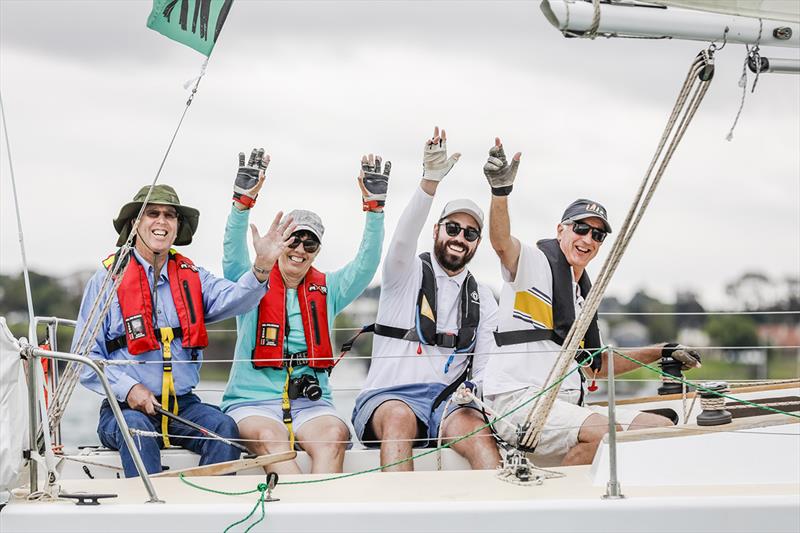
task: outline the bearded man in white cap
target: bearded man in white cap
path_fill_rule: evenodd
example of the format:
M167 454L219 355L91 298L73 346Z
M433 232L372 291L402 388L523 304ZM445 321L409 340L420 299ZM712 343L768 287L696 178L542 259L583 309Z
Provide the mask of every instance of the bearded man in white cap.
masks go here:
M412 446L435 443L442 422L442 436L448 441L475 431L485 423L475 404L459 405L448 414L444 413L447 400L462 382L479 382L494 342L491 334L496 325L497 305L489 288L478 283L466 267L480 243L484 214L474 202L465 199L448 202L433 227L434 251L417 255L417 241L429 214L438 185L458 160L460 153L447 157L445 131L437 128L425 147L423 162L424 172L420 184L401 216L385 258L370 369L363 390L357 398L352 423L360 440L368 446L380 443L380 459L385 471L413 470ZM452 445L453 449L466 458L474 469L495 469L500 459L494 438L486 428Z

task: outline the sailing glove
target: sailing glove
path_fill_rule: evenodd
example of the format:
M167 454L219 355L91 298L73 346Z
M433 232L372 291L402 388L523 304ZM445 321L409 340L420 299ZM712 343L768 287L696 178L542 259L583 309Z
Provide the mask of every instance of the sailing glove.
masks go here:
M489 156L487 161L483 168L486 177L492 189L493 196L508 196L512 190L514 181L519 165L519 159L512 159L511 164L509 165L502 145L495 145L489 151Z
M432 181L439 182L448 174L460 157L461 153L456 153L448 158L447 155L446 140L439 138L438 143L431 140L427 141L424 151L423 158L423 178Z
M254 205L258 194L257 190L253 191L256 187L260 177L266 170L270 161L269 155L265 155L264 148L256 149L254 148L251 152L249 160L245 163L245 152L239 152L239 166L234 185L233 200L240 203L249 209Z
M683 363L682 370L687 370L693 368L699 368L701 365L701 354L695 350L678 343L668 343L662 348L661 357L671 357L676 360Z
M391 162L387 161L383 166L383 173L381 169L382 160L380 156L373 157L371 153L369 157L365 156L361 160L362 169L359 177L359 181L362 191L362 202L364 211L371 211L384 206L388 188L388 182L391 169Z

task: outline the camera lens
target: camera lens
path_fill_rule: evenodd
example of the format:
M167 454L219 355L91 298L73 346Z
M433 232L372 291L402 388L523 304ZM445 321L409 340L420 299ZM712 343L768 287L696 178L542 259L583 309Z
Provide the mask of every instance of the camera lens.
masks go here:
M308 383L304 390L304 395L310 400L315 401L319 400L322 396L322 390L320 386L316 383Z

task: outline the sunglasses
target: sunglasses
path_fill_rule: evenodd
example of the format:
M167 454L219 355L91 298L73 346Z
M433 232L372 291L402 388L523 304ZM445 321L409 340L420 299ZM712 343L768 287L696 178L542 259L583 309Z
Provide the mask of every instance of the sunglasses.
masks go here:
M592 239L597 242L602 243L605 239L607 235L606 231L596 228L588 224L579 222L572 222L571 225L574 232L579 235L587 235L591 230Z
M481 234L479 230L470 227L462 228L457 222L447 222L438 224L441 226L443 225L448 236L455 237L462 231L464 232L464 238L469 242L474 242L479 238Z
M314 253L318 250L320 246L319 242L313 239L309 238L302 239L295 235L292 243L287 246L290 248L295 249L301 244L306 252L310 253Z

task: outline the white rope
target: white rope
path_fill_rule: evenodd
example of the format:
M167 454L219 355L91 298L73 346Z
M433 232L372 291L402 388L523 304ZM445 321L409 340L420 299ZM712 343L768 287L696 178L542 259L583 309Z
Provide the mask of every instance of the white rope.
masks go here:
M704 49L694 60L681 89L657 148L621 229L595 283L585 300L584 307L570 329L563 344L564 348L558 361L551 370L545 383L545 387L550 386L564 376L575 357L577 350L592 319L600 304L601 299L627 247L653 196L661 178L706 92L711 78L708 74L713 72L712 55ZM537 398L526 420L528 430L519 443L527 449L533 449L538 441L541 430L559 392L559 387L551 387L544 396Z
M729 142L733 140L733 133L741 116L745 102L747 91L747 76L748 62L752 59L754 60L756 72L754 81L751 92L754 92L759 76L761 64L761 60L759 52L763 26L763 20L759 18L759 33L755 44L752 50L746 45L747 52L742 67L742 73L738 82L738 86L742 89L742 94L738 110L736 114L732 125L728 133L725 138Z

